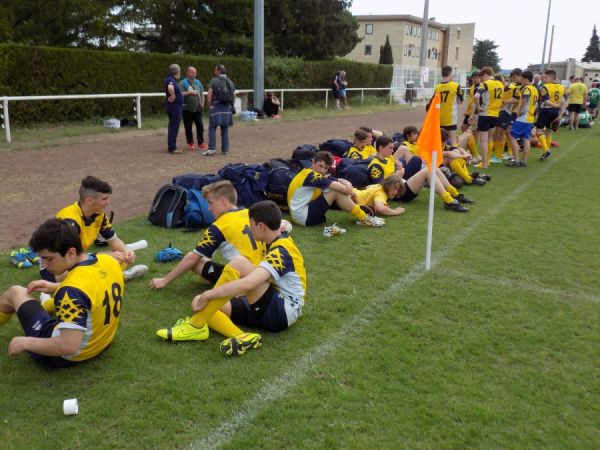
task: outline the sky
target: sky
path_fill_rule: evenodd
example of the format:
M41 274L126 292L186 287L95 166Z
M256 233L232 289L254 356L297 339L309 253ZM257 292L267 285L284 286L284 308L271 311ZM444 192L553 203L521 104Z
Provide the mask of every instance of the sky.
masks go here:
M493 2L486 0L477 2L470 0L429 0L429 16L442 23L475 23L475 38L481 40L490 39L500 46L496 50L501 59L500 68L507 69L541 63L549 0L504 0ZM580 62L591 39L594 23L600 29L600 2L596 0L551 0L551 5L545 61L547 62L552 27L554 24L554 35L551 58L553 62L574 58ZM424 0L413 1L375 0L354 0L351 9L353 15L411 14L422 18L424 10ZM493 13L493 3L498 5Z

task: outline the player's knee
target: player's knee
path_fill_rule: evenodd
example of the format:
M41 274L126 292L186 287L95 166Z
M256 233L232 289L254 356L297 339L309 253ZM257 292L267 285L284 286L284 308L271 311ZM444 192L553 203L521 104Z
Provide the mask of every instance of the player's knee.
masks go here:
M28 298L32 298L31 294L29 294L26 288L22 286L18 285L13 285L15 286L10 287L5 293L6 296L13 300L23 300Z

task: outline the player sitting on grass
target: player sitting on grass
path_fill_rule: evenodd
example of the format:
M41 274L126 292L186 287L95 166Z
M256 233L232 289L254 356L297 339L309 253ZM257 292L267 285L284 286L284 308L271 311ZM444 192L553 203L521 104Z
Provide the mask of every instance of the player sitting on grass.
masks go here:
M369 137L369 133L366 131L361 129L355 130L353 144L347 152L345 157L355 159L361 159L366 160L370 158L374 155L376 151L372 144L372 138Z
M254 264L258 264L264 255L265 248L263 244L256 241L250 230L248 209L236 207L237 199L237 193L231 182L227 180L221 180L203 187L202 192L208 203L209 209L216 219L204 232L202 238L197 244L194 250L186 254L182 260L167 274L163 277L155 278L150 281L149 286L154 289L161 289L185 273L191 270L204 279L213 284L218 280L223 270L224 265L211 260L218 250L228 262L237 255L241 255L248 259Z
M0 295L0 324L5 323L16 312L26 336L13 337L9 345L9 354L14 357L27 350L35 361L49 367L63 367L92 358L102 352L112 341L119 323L124 285L123 273L117 260L108 254L90 255L83 252L80 239L72 226L58 219L49 219L34 232L29 244L40 256L42 266L54 275L68 273L60 284L42 280L32 281L27 288L20 286L13 286ZM32 292L52 293L56 312L55 318L32 297Z
M478 172L470 173L466 164L471 160L471 154L467 151L460 147L455 147L448 144L448 134L446 130L442 129L441 134L442 143L444 143L443 156L444 165L448 167L462 178L466 184L471 185L484 186L491 177L488 175L483 175L479 176Z
M394 142L389 136L383 135L376 139L376 147L377 153L369 163L368 168L368 173L371 183L374 184L380 183L391 175L399 172L400 165L392 155L394 152Z
M337 179L328 175L332 162L332 157L329 152L321 151L316 153L310 168L303 169L293 178L288 189L288 202L289 210L293 220L300 225L309 226L316 225L326 222L326 211L336 202L339 208L350 213L356 220L357 224L374 227L384 226L385 221L379 217L368 215L352 200L353 187L351 183L343 179Z
M194 313L192 317L178 321L174 327L157 331L157 335L162 338L176 341L208 339L210 322L214 314L219 312L229 320L228 329L224 334L229 338L221 343L221 352L233 356L242 354L261 345L261 335L254 333L245 333L234 324L256 327L273 332L283 331L293 324L302 313L306 288L306 275L302 256L291 237L280 232L281 212L273 201L260 201L249 208L250 227L255 239L266 244L268 251L265 257L257 266L242 256L236 256L225 268L215 287L195 297L192 303Z
M404 128L402 135L404 139L401 144L397 146L394 154L395 159L403 161L403 165L409 161L414 156L418 154L418 147L416 143L419 135L419 132L417 128L413 126L408 126Z
M113 256L121 262L123 268L135 261L135 252L129 248L116 234L105 211L110 202L110 197L112 193L112 188L108 183L92 176L87 176L81 182L78 201L60 210L55 217L64 220L75 228L80 238L83 251L87 252L96 239L100 236L105 239L111 248ZM144 265L138 265L124 271L125 280L129 280L147 273L148 267ZM42 278L55 281L54 277L42 271ZM59 281L63 274L59 274Z

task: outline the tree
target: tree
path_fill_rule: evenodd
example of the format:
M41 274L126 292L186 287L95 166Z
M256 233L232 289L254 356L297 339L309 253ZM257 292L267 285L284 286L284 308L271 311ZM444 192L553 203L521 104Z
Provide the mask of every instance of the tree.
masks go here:
M596 26L594 24L592 35L590 39L590 42L582 59L582 62L600 62L600 42L599 38L597 34Z
M386 39L385 44L380 47L380 53L379 64L393 64L393 59L392 48L389 39L389 35L386 35Z
M491 40L481 40L475 39L475 44L473 48L473 54L472 65L481 68L487 66L492 67L495 72L500 70L499 62L501 61L496 51L499 46Z

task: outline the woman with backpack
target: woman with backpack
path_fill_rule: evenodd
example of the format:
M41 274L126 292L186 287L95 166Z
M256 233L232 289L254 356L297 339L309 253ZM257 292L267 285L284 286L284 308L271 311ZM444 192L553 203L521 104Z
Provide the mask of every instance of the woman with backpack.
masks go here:
M207 100L210 108L209 117L209 140L208 149L202 153L205 156L213 156L216 152L216 128L221 127L221 150L222 155L226 155L229 150L229 144L228 127L233 125L233 105L235 89L234 83L227 77L225 65L216 65L214 72L215 77L209 82Z

